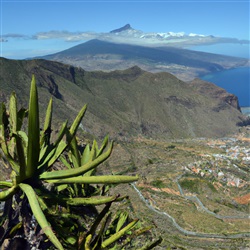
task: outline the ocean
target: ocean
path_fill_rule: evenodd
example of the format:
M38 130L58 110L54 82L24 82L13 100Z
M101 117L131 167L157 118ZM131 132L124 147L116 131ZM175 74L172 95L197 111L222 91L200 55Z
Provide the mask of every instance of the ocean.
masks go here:
M215 84L220 87L224 88L228 92L233 94L237 96L238 98L240 107L250 107L250 68L248 67L243 67L239 68L236 68L228 70L226 70L218 72L201 77L202 79Z
M238 97L240 106L243 107L250 107L250 67L243 67L237 68L222 71L207 75L200 78L207 81L212 82L218 86L224 88L230 93L234 94ZM250 59L249 51L250 53L250 44L235 44L218 44L201 46L189 47L189 49L193 50L206 52L225 55L238 57Z

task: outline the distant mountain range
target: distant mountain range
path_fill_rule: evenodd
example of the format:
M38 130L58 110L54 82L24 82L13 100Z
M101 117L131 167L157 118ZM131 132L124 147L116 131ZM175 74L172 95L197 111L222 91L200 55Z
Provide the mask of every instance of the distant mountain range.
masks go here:
M235 38L218 37L211 35L198 34L192 33L187 34L184 32L145 32L138 30L132 28L130 24L126 24L126 25L120 28L111 31L110 33L116 36L108 36L106 32L100 36L100 39L105 40L119 41L119 37L125 37L129 40L128 43L134 44L158 46L167 46L171 45L179 47L190 45L204 44L223 43L244 43L249 44L249 40L239 40Z
M122 27L113 30L109 32L101 32L99 33L91 31L81 32L57 31L40 32L32 36L32 39L37 39L60 38L66 40L64 41L73 42L88 41L94 39L116 43L124 43L134 45L157 47L164 46L181 47L181 48L190 46L201 45L216 44L220 43L249 44L250 40L240 40L236 38L220 37L214 36L211 34L198 34L192 33L186 34L183 32L176 32L170 31L164 32L146 32L132 28L130 24L127 24ZM8 35L4 39L11 37L11 34Z
M116 69L123 70L136 65L145 70L151 72L169 72L183 80L191 80L199 76L229 68L243 66L249 64L249 60L245 59L232 57L177 48L173 47L148 47L136 45L115 43L94 39L71 48L57 53L41 57L42 58L49 60L61 62L75 66L82 67L83 69L92 71L95 70L111 71ZM120 32L130 31L129 26L124 26ZM117 32L116 30L110 32Z
M11 60L0 58L0 101L7 100L12 91L16 91L20 105L27 106L29 87L32 73L36 76L40 98L41 116L44 116L45 106L52 94L54 101L54 115L55 127L66 119L72 120L76 113L84 104L88 102L88 111L81 127L85 133L103 136L108 133L112 138L137 136L141 135L146 137L159 138L214 137L222 137L238 131L238 125L244 125L245 117L240 113L237 97L214 85L197 79L189 83L184 82L169 73L149 73L136 66L125 70L119 70L108 72L96 71L92 73L81 68L46 60Z

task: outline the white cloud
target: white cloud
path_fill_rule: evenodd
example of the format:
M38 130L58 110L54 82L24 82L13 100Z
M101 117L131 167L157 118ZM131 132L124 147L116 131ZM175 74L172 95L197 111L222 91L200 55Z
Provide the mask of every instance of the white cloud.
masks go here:
M98 39L118 43L125 43L141 45L150 46L168 46L166 45L177 46L197 45L206 44L229 43L236 43L249 44L249 41L245 40L239 40L235 38L224 38L211 36L199 35L192 33L187 35L183 32L152 33L145 33L141 31L130 28L121 32L113 33L106 33L84 32L76 32L52 30L47 32L40 32L30 36L19 34L8 34L4 35L0 38L0 42L6 42L10 39L41 40L58 39L62 40L66 42L76 42L87 41L93 39Z
M50 31L48 32L39 32L32 36L32 39L38 40L47 39L62 39L65 41L74 42L84 40L90 40L98 37L99 36L97 33L87 32L78 32L60 31Z

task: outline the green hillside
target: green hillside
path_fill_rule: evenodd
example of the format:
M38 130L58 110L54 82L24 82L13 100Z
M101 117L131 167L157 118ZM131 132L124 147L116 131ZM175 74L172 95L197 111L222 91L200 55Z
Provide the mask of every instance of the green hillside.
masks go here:
M74 117L78 109L84 104L88 103L88 115L82 127L86 132L102 136L108 133L114 137L142 135L146 137L161 138L212 137L221 137L237 131L237 124L241 123L244 117L237 108L238 102L236 97L209 83L201 84L201 80L196 80L192 84L188 84L167 73L152 73L146 72L137 67L133 67L124 71L100 72L88 72L82 69L55 62L43 60L8 60L1 57L0 94L1 101L9 96L12 91L16 91L18 97L24 105L27 101L31 74L35 74L39 88L41 109L45 109L44 105L52 94L55 100L55 114L57 122ZM200 85L204 87L201 91Z

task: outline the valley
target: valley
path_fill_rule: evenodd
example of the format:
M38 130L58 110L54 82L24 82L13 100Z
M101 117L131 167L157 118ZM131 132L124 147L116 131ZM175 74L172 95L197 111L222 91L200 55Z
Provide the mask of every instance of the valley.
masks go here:
M136 138L130 142L117 142L116 149L107 167L117 173L122 170L128 173L140 173L140 180L125 189L129 193L136 216L146 219L147 223L155 225L155 231L162 234L164 241L158 249L166 249L171 245L179 248L175 249L212 249L216 247L220 249L246 249L249 245L249 205L250 201L249 186L249 163L250 157L249 144L250 138L249 130L245 133L241 133L230 138L212 139L199 138L191 140L181 140L161 141L147 140L143 138ZM127 171L123 162L127 162ZM125 192L120 187L119 192ZM125 159L121 155L126 155ZM116 160L120 158L122 162ZM126 150L127 156L123 151Z
M134 175L138 174L140 178L136 183L113 186L109 194L129 195L130 200L122 205L132 216L141 220L142 225L151 227L151 237L162 236L163 242L154 249L168 249L246 249L250 246L249 217L250 200L249 185L249 175L250 153L249 147L250 137L250 126L241 128L240 132L229 137L219 138L168 139L158 140L138 136L128 139L122 138L114 140L114 148L109 160L105 161L99 169L96 175L114 174ZM5 164L0 173L2 177L9 174L8 165ZM89 139L80 134L78 134L82 140L82 144L88 143Z

